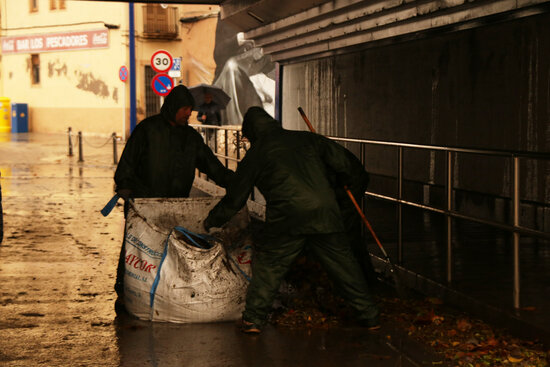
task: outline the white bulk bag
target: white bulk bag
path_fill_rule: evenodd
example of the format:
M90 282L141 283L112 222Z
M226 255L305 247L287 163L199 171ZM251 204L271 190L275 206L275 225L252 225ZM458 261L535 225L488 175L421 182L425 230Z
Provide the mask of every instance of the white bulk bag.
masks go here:
M251 272L250 261L252 249L250 245L224 244L217 240L208 242L213 246L207 250L191 245L185 236L186 231L202 233L202 223L209 211L221 198L209 198L161 199L135 199L129 210L126 220L124 293L126 309L131 314L141 319L182 323L225 321L235 320L239 318L244 307L246 290Z

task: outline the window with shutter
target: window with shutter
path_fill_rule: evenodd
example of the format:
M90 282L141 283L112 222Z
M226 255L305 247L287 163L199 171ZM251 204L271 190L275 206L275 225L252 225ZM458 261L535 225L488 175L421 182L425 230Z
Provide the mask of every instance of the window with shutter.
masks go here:
M29 12L38 12L38 0L29 0Z
M173 7L163 7L158 4L148 4L143 6L143 18L144 22L143 27L143 36L147 38L161 38L170 39L178 36L177 8Z

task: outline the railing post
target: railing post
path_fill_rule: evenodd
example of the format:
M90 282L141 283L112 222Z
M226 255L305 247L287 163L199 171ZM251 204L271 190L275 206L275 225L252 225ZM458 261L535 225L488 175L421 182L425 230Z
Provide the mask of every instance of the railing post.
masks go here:
M228 144L228 130L226 129L224 129L224 153L225 157L229 157L228 156L228 151L229 153ZM225 159L225 167L228 168L229 164L229 160L226 158Z
M210 131L210 134L214 134L214 152L217 153L218 151L218 129L214 128L210 129L207 129L207 131Z
M68 156L72 157L73 155L72 137L72 128L70 127L68 127Z
M80 130L78 133L78 141L79 153L79 157L78 162L83 162L83 148L82 133Z
M114 132L112 133L113 149L113 164L116 165L118 164L118 160L117 145L117 141L116 132Z
M360 161L364 169L365 165L366 157L366 153L365 144L361 143L360 144ZM366 204L365 199L365 192L362 192L362 197L361 195L360 202L361 209L364 213ZM366 235L365 226L361 226L361 238L363 242L363 243L366 247L366 240L365 242Z
M240 146L241 144L240 133L237 129L236 134L236 147L237 147L236 151L236 155L237 161L241 160L240 159ZM237 163L238 165L238 161Z
M402 212L403 206L400 201L398 204L398 264L401 265L403 264L403 217ZM398 149L398 200L402 200L403 196L403 147L399 146Z
M513 304L517 310L520 306L520 275L519 250L520 234L515 230L513 234ZM519 179L520 169L520 164L519 157L515 156L513 158L513 223L514 229L518 229L520 222L519 220L520 216L520 183Z
M446 201L446 208L447 212L446 217L447 241L447 282L451 284L452 278L453 263L452 244L452 219L450 213L452 209L452 188L453 184L452 171L452 158L453 156L451 151L447 151L446 154L447 161L446 164L447 171L446 184L446 192L447 196Z
M205 141L205 143L211 150L209 139L209 132L210 130L205 128L205 127L200 126L202 127L199 127L199 131L201 132L204 137ZM197 170L199 179L200 178L206 178L206 174L202 173L201 172ZM216 148L214 147L213 153L216 154Z

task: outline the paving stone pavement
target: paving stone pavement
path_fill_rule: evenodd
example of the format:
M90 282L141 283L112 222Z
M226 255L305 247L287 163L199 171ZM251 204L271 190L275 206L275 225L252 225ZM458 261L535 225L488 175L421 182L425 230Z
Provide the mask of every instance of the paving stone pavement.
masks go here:
M118 205L108 217L103 217L99 211L113 195L113 147L108 138L85 137L83 162L78 162L78 151L72 158L68 156L68 140L66 135L26 133L0 135L0 163L4 228L4 239L0 247L0 365L5 366L333 366L399 366L442 365L441 360L428 353L422 346L409 339L404 331L384 325L381 331L373 334L359 327L336 328L325 330L293 330L269 327L259 336L252 337L239 332L234 323L191 324L183 325L142 321L116 316L114 309L115 294L113 288L124 223L122 207ZM119 142L118 155L124 146Z

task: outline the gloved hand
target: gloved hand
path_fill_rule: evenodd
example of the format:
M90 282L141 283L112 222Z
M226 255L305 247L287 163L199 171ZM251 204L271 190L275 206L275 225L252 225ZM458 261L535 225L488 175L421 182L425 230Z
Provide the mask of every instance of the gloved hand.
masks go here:
M132 197L132 190L130 189L119 189L118 191L117 189L117 194L122 198L125 200L127 200Z
M203 227L207 233L209 232L212 227L212 224L211 226L208 216L203 222Z
M210 223L209 218L206 218L204 222L203 221L203 226L205 230L209 235L214 235L212 234L218 233L222 231L222 228L218 227L215 227Z

